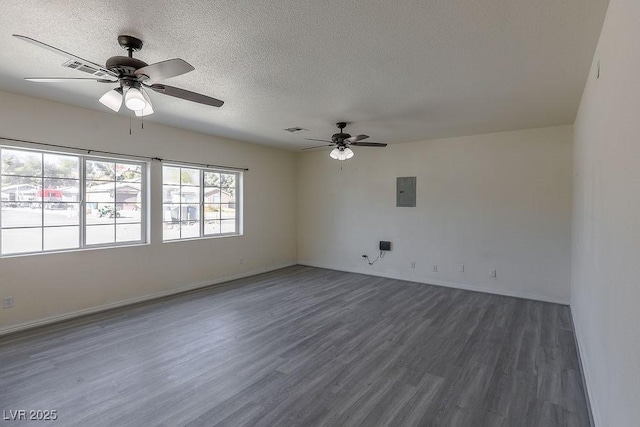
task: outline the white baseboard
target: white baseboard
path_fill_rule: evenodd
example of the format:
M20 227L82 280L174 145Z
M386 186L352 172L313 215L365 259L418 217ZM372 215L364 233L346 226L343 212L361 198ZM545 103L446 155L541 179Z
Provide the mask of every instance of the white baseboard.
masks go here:
M571 319L574 331L574 336L577 349L579 365L584 386L585 398L587 403L591 427L603 425L601 421L600 414L590 391L593 391L591 379L587 366L588 366L586 354L583 350L585 348L575 321L572 308L570 306Z
M402 277L398 275L389 274L361 269L353 269L337 268L334 266L325 265L313 262L299 261L298 264L308 266L368 275L406 281L440 286L459 289L499 295L547 302L565 305L569 305L569 301L565 299L544 296L515 291L501 290L463 283L429 279L428 282L413 278Z
M180 285L174 288L160 292L155 293L102 305L36 320L6 327L0 328L0 336L63 321L116 308L156 299L197 289L218 285L235 280L252 276L268 272L298 264L295 262L288 262L237 274L220 278L198 282Z

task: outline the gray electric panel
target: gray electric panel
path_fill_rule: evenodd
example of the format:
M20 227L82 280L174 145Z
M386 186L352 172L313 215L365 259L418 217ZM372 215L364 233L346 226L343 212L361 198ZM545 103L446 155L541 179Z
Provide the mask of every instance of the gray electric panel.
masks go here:
M397 207L416 207L416 177L397 177Z

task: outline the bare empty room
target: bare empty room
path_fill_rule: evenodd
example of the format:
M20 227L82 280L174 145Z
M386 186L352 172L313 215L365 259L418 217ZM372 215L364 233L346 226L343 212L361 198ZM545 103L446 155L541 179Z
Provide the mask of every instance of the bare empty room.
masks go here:
M640 3L634 0L293 1L27 1L3 3L0 20L0 424L10 426L574 426L623 427L640 425L640 221L640 50Z

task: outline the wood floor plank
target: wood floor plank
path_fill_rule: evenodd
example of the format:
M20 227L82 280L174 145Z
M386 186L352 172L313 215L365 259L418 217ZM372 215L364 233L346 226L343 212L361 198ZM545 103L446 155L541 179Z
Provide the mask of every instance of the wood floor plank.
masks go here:
M217 286L110 311L0 338L0 410L33 409L57 409L58 420L50 425L271 426L407 425L448 426L588 426L588 415L568 307L559 305L302 266L295 266Z

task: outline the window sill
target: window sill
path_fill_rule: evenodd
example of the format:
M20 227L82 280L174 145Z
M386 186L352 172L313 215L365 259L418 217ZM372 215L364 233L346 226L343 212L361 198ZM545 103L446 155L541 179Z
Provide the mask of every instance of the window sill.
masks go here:
M131 243L119 243L111 245L103 246L97 246L81 248L70 249L66 249L42 252L35 252L21 253L2 255L1 254L0 259L4 259L24 257L29 256L37 256L59 254L63 254L85 252L98 250L111 249L118 249L132 247L148 246L151 244L148 242L135 242Z
M179 239L163 240L162 243L169 243L184 242L204 240L215 239L225 238L232 237L240 237L244 235L241 233L228 233L230 234L211 235L198 237Z

